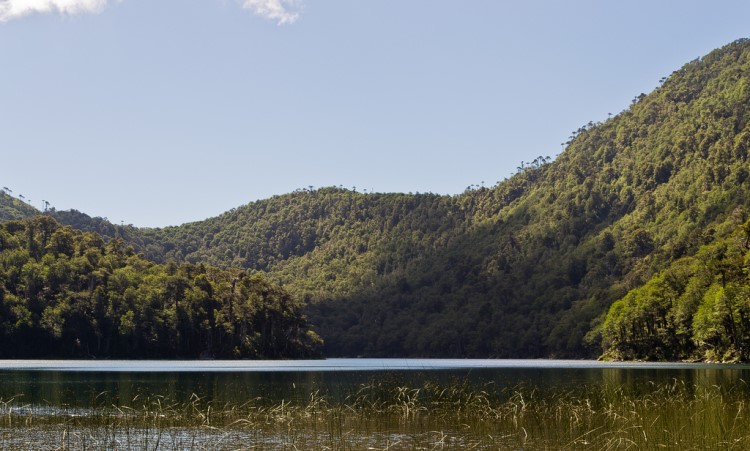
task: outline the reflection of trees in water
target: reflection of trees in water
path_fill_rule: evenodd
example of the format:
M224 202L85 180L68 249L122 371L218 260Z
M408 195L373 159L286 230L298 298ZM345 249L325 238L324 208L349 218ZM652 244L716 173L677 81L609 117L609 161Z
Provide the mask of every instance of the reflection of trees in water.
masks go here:
M714 366L683 368L645 368L631 363L628 368L511 368L414 371L348 371L226 372L139 372L9 371L0 372L0 399L5 400L15 397L25 403L86 407L119 405L124 406L137 405L141 400L157 396L177 402L188 402L196 396L203 401L224 404L239 404L260 398L272 402L306 402L314 392L340 403L362 386L373 382L393 386L421 386L427 383L455 386L464 384L508 392L521 388L527 388L551 396L564 392L574 393L595 390L604 392L615 391L635 396L649 393L660 387L679 385L687 394L714 386L727 390L750 390L744 382L750 379L750 368L726 366Z
M715 386L724 389L742 389L750 392L750 388L745 382L750 376L750 368L734 368L730 365L715 367L706 365L705 367L695 368L671 368L667 369L647 368L605 368L600 371L602 384L606 387L618 387L636 394L646 393L653 390L655 386L665 386L671 384L678 384L684 387L688 392L692 393L697 389L704 389Z

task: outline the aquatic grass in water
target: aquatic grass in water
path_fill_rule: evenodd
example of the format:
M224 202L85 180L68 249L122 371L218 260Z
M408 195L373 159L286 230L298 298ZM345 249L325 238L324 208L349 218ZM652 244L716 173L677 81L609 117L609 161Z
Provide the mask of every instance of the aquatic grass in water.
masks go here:
M493 384L474 385L459 381L447 384L429 383L413 386L384 381L361 385L341 400L313 391L306 400L280 401L258 398L239 404L207 402L195 395L189 402L174 402L159 396L133 399L129 406L94 405L85 409L23 404L21 397L0 401L0 449L248 449L573 449L750 449L750 420L745 411L750 391L744 382L725 390L717 386L694 386L675 381L662 385L651 384L636 390L598 384L564 390L526 386L499 389Z

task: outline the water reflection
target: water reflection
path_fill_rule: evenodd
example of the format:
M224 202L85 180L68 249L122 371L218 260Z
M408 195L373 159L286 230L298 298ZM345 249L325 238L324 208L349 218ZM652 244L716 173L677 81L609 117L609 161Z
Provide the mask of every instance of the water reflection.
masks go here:
M728 366L721 368L712 367L706 368L672 369L665 370L655 369L617 369L605 368L600 371L602 383L608 385L617 385L625 387L634 387L645 384L664 384L672 382L683 384L690 387L701 387L705 388L711 386L728 387L744 386L747 379L750 375L750 370Z
M333 400L341 400L364 384L387 380L389 384L419 386L426 382L451 383L492 384L499 389L521 386L557 391L573 391L582 386L600 386L603 391L615 387L635 393L650 389L655 384L679 383L689 387L739 387L747 391L746 382L750 376L750 367L725 365L654 366L649 364L607 365L593 365L589 362L563 366L555 364L545 366L538 363L473 367L465 362L452 368L444 365L429 366L423 361L409 362L411 369L389 368L378 361L375 368L329 371L314 370L274 371L266 368L261 371L211 371L209 367L186 371L159 371L154 367L146 371L97 371L95 365L84 371L45 369L0 369L0 400L16 398L23 403L79 407L134 406L147 397L161 396L176 402L187 402L194 394L207 401L237 405L259 397L274 402L282 400L305 402L316 391Z

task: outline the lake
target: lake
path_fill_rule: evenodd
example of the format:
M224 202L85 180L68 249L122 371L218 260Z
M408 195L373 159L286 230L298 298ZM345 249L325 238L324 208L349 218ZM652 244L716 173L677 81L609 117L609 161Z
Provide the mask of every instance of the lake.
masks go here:
M280 400L306 399L311 392L317 391L338 397L367 382L385 378L395 382L421 384L427 381L445 382L465 380L477 385L492 383L499 387L524 386L564 390L582 385L623 386L636 390L643 384L667 382L676 379L695 386L730 385L742 380L750 380L750 366L678 363L572 361L568 360L392 359L328 359L295 361L162 361L12 360L0 361L0 399L17 397L31 403L50 403L54 405L89 406L95 402L126 404L136 397L160 395L181 401L195 395L213 401L237 401L261 396Z
M50 435L39 435L39 428L19 427L20 420L48 426L54 437L99 437L92 442L67 443L67 448L114 447L136 449L161 440L161 434L172 434L171 449L191 449L186 440L205 448L215 448L219 439L234 445L252 443L262 449L290 449L296 446L327 448L391 447L395 439L407 449L452 443L457 450L471 442L481 448L503 445L527 449L587 445L610 446L648 438L647 444L696 442L706 446L728 448L750 445L749 420L743 420L744 403L750 400L750 365L537 360L375 359L329 359L302 361L100 361L12 360L0 361L0 407L0 415L9 417L5 426L0 419L0 449L26 448L50 442ZM710 431L692 429L698 420L710 426ZM215 415L210 429L205 428L212 408ZM93 426L80 418L96 418ZM441 440L429 434L441 430ZM279 424L287 424L289 428L279 431Z
M365 383L383 378L404 383L419 384L429 381L446 382L464 379L478 386L490 382L499 387L525 386L563 390L583 385L614 385L637 390L641 385L679 380L689 385L702 386L728 386L743 380L750 381L750 365L632 362L608 362L564 360L400 359L329 359L325 360L279 361L109 361L73 360L0 360L0 400L21 395L26 402L43 402L61 405L89 406L95 398L111 403L126 403L137 395L144 396L161 395L177 400L189 399L194 394L206 399L218 401L234 401L262 396L274 399L306 399L312 391L318 391L337 396Z

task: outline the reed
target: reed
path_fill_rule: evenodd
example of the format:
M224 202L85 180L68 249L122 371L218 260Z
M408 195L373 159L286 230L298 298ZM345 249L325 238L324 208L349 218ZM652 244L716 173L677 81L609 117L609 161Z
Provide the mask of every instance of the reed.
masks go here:
M745 413L750 390L743 382L727 390L714 386L691 386L677 381L667 384L646 386L636 391L613 386L594 385L562 390L527 387L498 388L493 384L472 385L461 380L446 384L430 383L413 386L374 381L360 386L340 400L319 392L310 393L307 399L293 401L258 398L235 404L220 404L192 396L188 402L175 402L159 396L136 398L126 406L95 404L85 408L24 404L21 396L0 401L0 450L31 449L141 449L158 450L241 449L513 449L750 449L750 417Z

